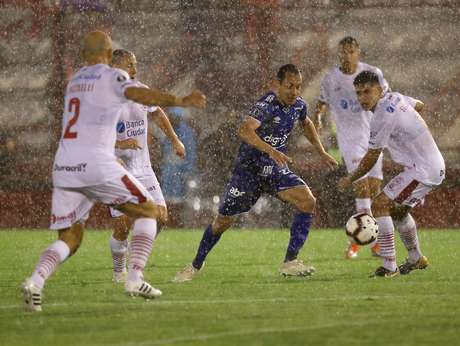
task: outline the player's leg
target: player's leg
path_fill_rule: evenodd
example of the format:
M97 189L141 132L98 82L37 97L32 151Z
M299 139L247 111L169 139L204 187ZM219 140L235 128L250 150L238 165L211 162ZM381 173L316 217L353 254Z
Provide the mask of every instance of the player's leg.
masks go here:
M314 272L314 268L306 265L301 261L297 259L298 254L307 239L314 215L316 204L316 200L312 193L304 181L286 167L285 168L273 167L273 174L269 177L270 189L276 193L276 197L294 206L297 210L294 215L290 231L290 238L283 263L279 270L281 274L299 276L310 275Z
M51 244L42 254L31 276L23 283L22 288L26 309L32 311L41 311L42 293L46 280L58 269L59 265L78 250L83 238L84 223L93 204L87 197L78 192L58 188L54 188L52 198L52 207L51 228L58 231L58 240Z
M236 217L232 216L226 216L218 214L210 225L208 225L204 232L194 259L191 264L185 266L182 270L178 272L173 280L173 282L179 283L189 281L200 272L204 265L204 262L207 256L220 239L222 234L233 225Z
M416 269L424 269L429 265L427 257L424 256L421 251L417 231L417 227L414 219L410 213L410 210L416 205L422 201L425 195L430 192L433 187L418 183L414 189L409 195L406 188L406 197L404 201L399 197L398 202L402 203L394 207L392 211L392 216L396 227L399 231L401 239L405 247L408 252L408 256L405 261L399 267L400 273L404 275L407 274ZM415 186L415 182L412 186Z
M157 219L159 219L160 214L158 206L153 202L152 198L144 186L121 166L114 166L113 170L120 174L118 178L109 181L100 185L88 187L86 193L90 195L95 199L103 203L111 206L124 214L134 220L133 225L132 237L130 244L130 258L128 266L128 272L125 284L125 290L128 295L136 296L138 295L147 298L153 298L161 295L161 291L154 288L144 280L143 275L144 269L153 246L153 241L155 237L157 228Z
M117 283L124 282L126 281L127 271L126 267L127 263L128 245L128 239L129 231L134 221L116 209L110 208L110 213L113 218L112 220L113 230L109 243L113 264L113 281Z
M373 215L376 219L379 227L378 242L380 246L380 254L383 259L383 266L378 268L375 273L375 276L391 277L398 274L398 269L396 263L396 254L394 238L394 227L390 212L394 204L392 200L385 193L381 193L372 201L372 209Z
M381 159L379 161L371 171L369 177L367 178L369 187L370 197L371 200L377 196L381 191L382 179L383 179ZM372 255L375 257L380 257L380 247L377 241L372 244L370 244L371 248ZM377 174L373 174L375 170Z
M233 225L237 215L249 211L259 198L260 194L259 182L254 173L243 170L236 170L226 188L222 202L219 208L219 213L215 218L211 224L206 227L201 240L195 257L192 263L187 266L177 273L173 281L178 283L192 280L192 279L202 268L205 260L208 254L220 239L222 234Z

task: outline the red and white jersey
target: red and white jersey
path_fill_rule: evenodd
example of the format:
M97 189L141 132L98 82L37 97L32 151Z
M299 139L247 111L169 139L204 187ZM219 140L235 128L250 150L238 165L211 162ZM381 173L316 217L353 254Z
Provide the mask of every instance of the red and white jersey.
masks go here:
M128 101L123 107L120 117L116 126L117 132L117 140L120 141L131 139L136 139L141 149L132 149L124 150L116 149L115 153L118 158L122 159L126 166L128 171L136 177L141 177L154 175L151 164L147 141L148 131L148 121L147 116L149 112L153 112L158 108L154 106L149 107L130 101ZM148 87L138 81L136 81L136 87Z
M370 131L369 149L374 149L387 148L393 160L407 168L414 171L414 178L420 182L429 185L437 185L441 183L445 175L445 165L444 160L425 122L419 114L414 109L404 96L396 92L389 92L378 102L371 121Z
M119 169L114 169L114 165L119 165L114 154L114 149L116 138L116 127L123 105L128 101L124 95L125 90L136 85L129 77L127 73L121 70L112 68L103 63L84 67L77 71L68 84L66 90L63 120L62 136L60 140L53 167L53 184L57 187L79 187L97 185L119 177Z
M381 85L385 93L389 88L388 83L384 78L381 70L375 67L359 61L355 74L345 74L336 66L325 75L321 82L319 100L328 105L331 114L336 125L339 148L343 151L353 150L357 145L366 151L369 139L369 126L372 113L364 110L358 101L353 82L355 78L360 72L368 70L376 73L379 77Z

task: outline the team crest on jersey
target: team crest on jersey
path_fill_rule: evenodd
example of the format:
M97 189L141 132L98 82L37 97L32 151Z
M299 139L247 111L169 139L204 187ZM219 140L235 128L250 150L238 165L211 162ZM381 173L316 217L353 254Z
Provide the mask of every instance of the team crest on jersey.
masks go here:
M340 104L343 109L347 109L348 107L348 102L346 100L342 99L340 102Z
M274 117L273 120L274 123L279 124L281 120L282 119L278 116L276 117Z
M118 122L116 128L118 133L123 133L125 130L125 126L124 122Z
M387 112L392 113L395 111L395 108L391 107L393 106L388 106L386 109Z
M117 81L119 82L123 82L127 80L127 79L124 75L120 75L117 77Z

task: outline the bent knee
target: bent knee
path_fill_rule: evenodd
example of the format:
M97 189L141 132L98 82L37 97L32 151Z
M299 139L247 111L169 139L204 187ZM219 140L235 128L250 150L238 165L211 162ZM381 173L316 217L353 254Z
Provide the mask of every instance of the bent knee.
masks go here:
M385 216L388 214L393 203L385 194L381 193L372 201L371 209L374 216L378 217L379 216Z
M214 220L212 224L212 230L213 234L217 235L221 234L227 230L233 225L234 221L234 217L224 216L218 215Z
M304 198L297 203L296 207L300 212L313 213L314 213L316 206L316 198L312 195L310 194L306 194Z

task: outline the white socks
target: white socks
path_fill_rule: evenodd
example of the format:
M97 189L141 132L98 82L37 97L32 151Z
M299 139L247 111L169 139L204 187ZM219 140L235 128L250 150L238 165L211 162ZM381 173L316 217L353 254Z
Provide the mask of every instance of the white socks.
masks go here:
M396 261L396 255L394 237L394 228L391 216L376 217L379 226L378 243L380 246L380 254L384 260L384 266L385 268L394 272L397 268Z
M41 289L43 289L45 281L55 272L60 263L61 263L68 257L70 253L70 249L64 241L58 240L50 246L43 252L39 261L31 277L31 279L35 286Z
M408 214L403 220L399 221L395 221L395 225L398 229L400 233L400 237L403 243L408 251L409 257L409 262L414 263L418 261L422 255L419 243L417 234L417 230L415 222L411 214Z
M155 237L157 229L157 223L155 219L149 218L138 218L134 223L132 236L130 246L130 257L128 273L128 281L136 281L143 280L143 271L151 252L153 245L153 241Z
M371 199L369 198L357 198L355 199L356 209L357 213L361 213L364 212L369 214L372 215L371 210Z
M127 256L128 248L128 240L120 241L112 237L110 239L110 246L113 262L113 268L114 272L122 272L126 271Z

